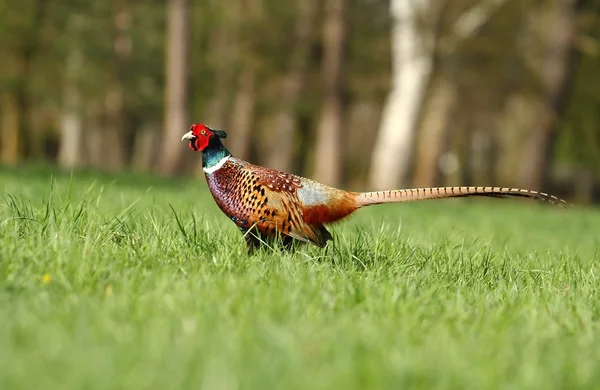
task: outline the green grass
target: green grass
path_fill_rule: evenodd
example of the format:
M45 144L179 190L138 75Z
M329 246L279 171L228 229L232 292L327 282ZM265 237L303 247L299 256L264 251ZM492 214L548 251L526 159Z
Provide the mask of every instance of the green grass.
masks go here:
M600 212L591 208L568 211L551 206L518 201L437 201L366 208L333 229L335 241L325 250L308 246L291 255L268 249L248 258L239 230L217 210L203 180L187 181L128 175L58 174L52 179L49 171L24 168L0 171L0 389L333 389L398 388L509 389L600 388L600 308L599 277Z

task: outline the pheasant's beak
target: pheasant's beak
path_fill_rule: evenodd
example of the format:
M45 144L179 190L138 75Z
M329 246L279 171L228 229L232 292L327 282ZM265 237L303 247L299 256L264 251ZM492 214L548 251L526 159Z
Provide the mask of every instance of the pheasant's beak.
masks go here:
M194 132L190 131L189 132L184 134L181 140L181 141L188 140L193 140L197 137L192 133Z

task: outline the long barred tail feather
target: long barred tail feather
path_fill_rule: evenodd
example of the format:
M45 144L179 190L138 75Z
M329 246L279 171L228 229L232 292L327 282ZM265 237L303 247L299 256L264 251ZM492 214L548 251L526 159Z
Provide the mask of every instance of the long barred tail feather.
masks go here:
M370 192L358 193L356 199L360 207L377 204L388 203L393 203L434 199L464 197L475 196L498 197L523 197L541 201L567 208L573 206L564 200L550 194L523 189L498 187L472 187L447 187L425 188Z

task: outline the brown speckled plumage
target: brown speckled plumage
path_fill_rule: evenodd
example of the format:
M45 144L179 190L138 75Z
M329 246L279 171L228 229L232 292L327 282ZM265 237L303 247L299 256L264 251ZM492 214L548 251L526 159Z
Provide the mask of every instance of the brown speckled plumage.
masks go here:
M239 228L243 232L250 251L259 247L263 241L279 238L288 248L294 239L324 247L332 237L324 225L341 220L359 208L376 204L447 198L475 196L498 197L525 197L564 206L569 206L565 201L552 195L523 189L492 187L448 187L366 192L351 192L327 186L309 179L252 164L232 157L219 139L227 137L225 132L213 130L201 124L192 125L189 133L182 138L190 141L190 148L195 151L201 151L206 178L210 190L218 206Z
M207 183L218 206L246 235L246 239L252 245L256 245L259 239L276 236L286 236L322 246L332 237L323 226L314 226L309 224L302 218L303 212L298 196L297 190L303 186L302 179L294 175L257 166L235 158L230 158L220 169L213 173L206 175Z

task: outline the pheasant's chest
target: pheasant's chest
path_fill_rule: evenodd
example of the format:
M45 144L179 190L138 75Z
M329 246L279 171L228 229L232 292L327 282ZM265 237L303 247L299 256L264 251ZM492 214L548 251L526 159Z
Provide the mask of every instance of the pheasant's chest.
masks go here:
M253 186L256 187L256 180L250 175L242 170L236 169L223 168L215 172L206 176L208 186L219 208L234 221L237 225L241 227L246 225L249 217L255 212L256 207L259 203L256 195L256 191L253 191Z

